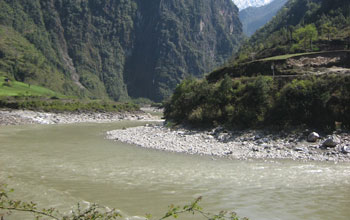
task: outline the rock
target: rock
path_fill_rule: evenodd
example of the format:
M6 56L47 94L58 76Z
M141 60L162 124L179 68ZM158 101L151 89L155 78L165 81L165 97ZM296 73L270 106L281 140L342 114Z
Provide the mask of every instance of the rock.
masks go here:
M254 140L258 140L262 138L263 136L261 134L257 134L256 136L255 134Z
M254 152L259 152L260 151L258 147L253 147L252 150Z
M233 151L229 151L224 153L227 155L232 155L233 153Z
M318 133L314 132L313 132L309 134L307 140L309 142L316 142L320 137Z
M265 144L261 146L264 148L265 149L271 149L271 146Z
M297 152L307 152L307 149L302 147L297 147L293 149Z
M342 153L346 154L350 154L350 147L348 146L343 146L342 149Z
M324 147L329 147L333 148L337 146L339 143L340 145L340 139L334 135L332 136L331 136L324 141L322 145Z

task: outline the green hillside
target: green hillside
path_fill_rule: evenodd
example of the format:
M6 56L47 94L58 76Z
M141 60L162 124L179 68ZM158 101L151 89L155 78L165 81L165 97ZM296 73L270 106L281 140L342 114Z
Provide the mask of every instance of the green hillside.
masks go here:
M350 48L350 2L347 0L289 0L286 4L270 22L256 32L241 48L239 52L234 56L233 63L236 63L268 57L286 54L290 54L314 51L344 50Z
M78 92L73 83L69 78L65 77L62 71L50 62L46 56L25 38L11 27L0 25L0 76L6 76L28 84L45 86L54 90L68 95L77 94ZM18 85L16 81L14 86Z
M0 77L0 97L17 96L21 96L21 97L25 96L46 97L52 97L54 96L58 98L64 98L65 96L63 95L43 87L24 83L10 80L9 82L5 82L6 77Z
M240 11L239 16L243 26L243 32L249 37L252 35L260 28L270 21L285 4L288 0L275 0L270 3L266 5L259 7L249 7Z
M241 48L230 63L208 74L204 80L188 79L181 83L176 89L170 101L166 102L165 117L169 122L182 123L198 126L213 126L224 125L230 128L234 127L245 128L272 126L279 128L294 125L300 126L305 125L318 128L333 129L336 122L340 122L344 127L350 128L350 52L349 48L350 20L350 2L343 0L289 0L285 6L274 19L253 35Z
M54 1L40 0L0 0L0 73L20 81L43 86L64 94L97 99L127 100L131 97L144 97L158 101L170 95L173 90L180 81L190 74L200 76L225 62L237 50L242 38L242 28L238 16L238 10L231 0L189 0L165 1L157 0L151 1L131 0L82 1L68 0L58 0Z

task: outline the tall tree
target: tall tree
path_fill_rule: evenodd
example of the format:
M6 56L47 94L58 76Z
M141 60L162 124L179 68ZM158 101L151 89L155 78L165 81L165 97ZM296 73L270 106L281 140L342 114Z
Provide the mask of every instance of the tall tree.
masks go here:
M310 24L308 25L300 28L296 30L294 36L298 43L297 44L298 47L301 47L306 50L309 49L311 52L313 49L313 42L318 39L318 32L314 24Z

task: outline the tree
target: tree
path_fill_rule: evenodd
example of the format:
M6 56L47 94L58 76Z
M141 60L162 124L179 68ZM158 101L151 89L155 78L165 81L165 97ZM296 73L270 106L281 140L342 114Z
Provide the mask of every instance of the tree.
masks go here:
M331 38L337 30L336 28L332 26L330 22L329 22L322 24L321 28L322 32L322 34L328 35L327 36L329 42Z
M294 35L295 39L298 43L297 42L297 47L302 48L305 50L308 50L308 48L311 52L313 49L313 42L317 40L318 38L318 32L315 25L314 24L310 24L308 25L300 28L295 31Z

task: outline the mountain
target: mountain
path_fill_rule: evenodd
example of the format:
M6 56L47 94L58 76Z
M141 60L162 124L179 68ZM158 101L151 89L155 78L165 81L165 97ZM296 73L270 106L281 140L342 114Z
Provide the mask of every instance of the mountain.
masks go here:
M273 1L275 0L233 0L233 1L237 7L241 10L242 10L249 7L258 7L268 4Z
M234 62L241 62L253 59L258 59L290 53L297 53L328 50L340 50L349 48L350 44L350 1L346 0L289 0L273 19L251 36L249 40L242 45L239 51L234 58Z
M183 0L171 1L155 0L151 1L135 0L107 0L103 1L89 0L80 1L70 0L0 0L0 75L6 75L20 81L41 85L65 94L94 98L109 98L115 100L124 100L133 97L145 97L158 101L170 95L175 86L183 79L190 75L199 76L224 63L238 47L242 38L242 28L238 16L238 10L231 0Z
M239 16L241 20L243 27L243 32L249 37L257 30L264 25L270 21L285 4L288 0L275 0L264 6L256 7L249 7L244 9L239 12Z
M198 126L226 126L230 128L265 128L271 126L278 129L290 126L306 126L329 130L335 128L335 121L346 129L350 128L350 2L346 0L289 0L286 4L270 22L255 33L250 39L245 42L231 62L207 75L204 79L189 79L182 82L176 89L170 101L166 103L164 113L166 120L176 124L183 123Z

